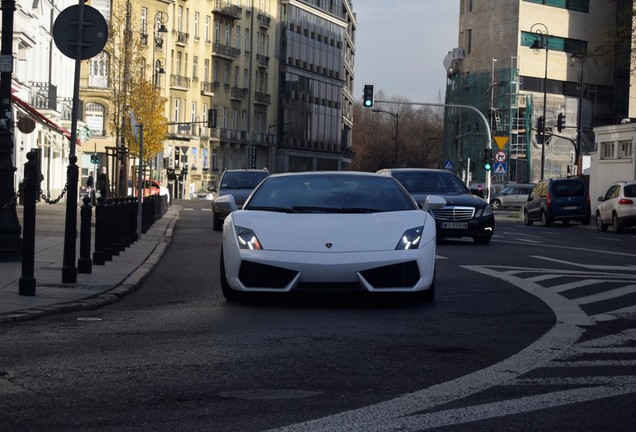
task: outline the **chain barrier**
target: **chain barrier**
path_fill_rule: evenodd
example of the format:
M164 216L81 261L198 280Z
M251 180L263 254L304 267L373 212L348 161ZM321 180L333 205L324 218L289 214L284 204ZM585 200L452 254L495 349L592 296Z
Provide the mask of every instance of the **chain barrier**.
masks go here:
M68 178L63 189L60 194L56 199L51 199L44 194L41 188L39 190L39 194L42 200L48 204L53 205L53 204L57 204L64 196L68 189Z
M45 195L41 187L38 191L40 198L46 203L52 205L59 203L60 201L65 195L68 189L68 180L67 180L60 194L56 199L52 199ZM2 210L16 205L19 199L22 195L24 191L24 182L21 182L18 189L14 195L10 199L10 200L1 206Z
M22 194L24 185L21 183L18 189L15 193L9 200L9 201L2 205L1 208L4 209L14 206L16 206L16 202L17 203L19 198Z

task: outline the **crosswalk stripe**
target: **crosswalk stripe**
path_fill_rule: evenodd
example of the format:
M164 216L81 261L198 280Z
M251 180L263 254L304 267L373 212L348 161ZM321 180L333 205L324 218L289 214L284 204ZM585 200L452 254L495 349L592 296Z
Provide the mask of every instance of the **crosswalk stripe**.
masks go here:
M584 297L579 298L574 300L577 304L582 305L588 304L611 299L631 294L636 292L636 285L630 285L610 290Z

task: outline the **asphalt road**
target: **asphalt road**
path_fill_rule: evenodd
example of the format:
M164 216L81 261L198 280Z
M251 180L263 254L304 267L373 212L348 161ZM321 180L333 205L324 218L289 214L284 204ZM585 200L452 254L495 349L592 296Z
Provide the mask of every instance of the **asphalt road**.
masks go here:
M239 431L537 430L632 430L636 420L636 334L633 307L636 303L636 234L601 233L583 226L528 227L499 216L493 243L481 247L467 240L444 240L438 244L438 295L434 303L415 303L383 297L378 299L347 296L265 298L255 304L228 304L220 293L218 269L221 234L213 231L208 202L180 201L183 209L169 249L142 288L119 302L95 311L68 314L0 327L0 423L5 430L124 431Z

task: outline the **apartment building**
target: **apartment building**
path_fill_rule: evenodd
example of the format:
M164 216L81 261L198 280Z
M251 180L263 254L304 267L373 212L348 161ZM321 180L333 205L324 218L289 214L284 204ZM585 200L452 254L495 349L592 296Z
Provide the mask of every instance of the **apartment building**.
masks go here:
M592 128L616 123L628 114L629 85L628 70L617 61L614 40L621 9L625 2L608 2L603 0L460 0L458 47L450 52L446 59L447 81L446 103L476 106L489 121L487 126L476 115L458 108L446 108L444 160L464 172L467 158L481 162L487 139L484 128L489 128L498 141L492 145L495 158L492 174L495 182L535 182L541 178L557 177L575 173L580 156L589 154L595 147ZM482 182L487 174L478 162L472 175L475 180ZM543 118L547 132L544 139L537 128L538 118ZM558 131L558 118L564 119L564 126Z
M355 19L349 0L290 0L207 0L192 2L181 0L118 0L111 5L127 3L130 17L131 37L141 42L145 75L167 101L164 110L169 125L167 137L148 174L169 186L175 198L188 198L198 187L213 187L224 169L266 167L272 172L308 169L341 169L351 161L352 96ZM108 99L108 51L90 60L84 69L81 88L85 119L92 129L91 150L100 155L100 163L116 168L115 160L122 144L113 133L112 107ZM92 0L90 4L109 16L110 0ZM88 166L91 155L87 153L83 159Z

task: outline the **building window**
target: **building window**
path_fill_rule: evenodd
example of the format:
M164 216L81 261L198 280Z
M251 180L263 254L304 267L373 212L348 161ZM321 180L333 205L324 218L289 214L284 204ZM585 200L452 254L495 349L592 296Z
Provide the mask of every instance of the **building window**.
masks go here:
M110 20L111 16L111 0L92 0L91 2L91 6L98 10L106 19L107 21Z
M194 37L197 41L199 38L199 16L200 16L199 12L195 12L194 15Z
M141 22L140 25L141 29L141 33L147 35L147 20L148 10L146 7L142 7L141 10L141 14L140 18Z
M180 107L180 101L177 97L176 99L175 97L174 102L173 121L177 122L179 121Z
M555 36L547 35L544 42L547 44L547 48L551 51L557 51L571 53L587 53L587 42L581 40L564 38ZM532 47L538 36L536 33L521 31L521 46L528 47Z
M95 103L87 103L85 110L85 121L91 131L91 134L95 136L105 136L105 109L103 105Z
M248 53L250 52L249 42L250 36L250 29L245 28L245 52Z
M205 34L205 42L209 43L210 41L210 16L206 16L205 21L205 28L204 30Z
M618 158L631 158L632 156L632 147L633 145L631 140L624 140L626 141L622 141L618 142Z
M208 81L210 77L209 72L210 64L210 60L205 58L204 63L203 80L207 82Z
M548 6L556 7L570 10L575 11L587 13L589 12L589 0L523 0L532 3L542 4Z
M602 143L601 146L600 159L614 159L614 150L615 144L612 142L608 142L606 143Z
M468 29L466 35L466 50L467 54L470 54L472 50L472 29Z
M198 56L194 56L193 59L193 79L198 79Z
M107 53L103 52L90 59L89 83L89 87L106 88L108 87L108 71L109 57Z

